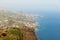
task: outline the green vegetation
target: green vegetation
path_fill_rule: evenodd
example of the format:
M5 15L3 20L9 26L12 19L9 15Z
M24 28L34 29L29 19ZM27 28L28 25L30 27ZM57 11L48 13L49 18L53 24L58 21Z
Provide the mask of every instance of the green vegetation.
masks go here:
M20 29L15 27L10 28L12 27L9 28L5 30L0 30L1 34L0 32L0 40L2 38L4 40L17 40L18 38L18 40L22 39L22 33Z
M11 32L9 33L19 36L21 36L21 30L17 28L9 31Z

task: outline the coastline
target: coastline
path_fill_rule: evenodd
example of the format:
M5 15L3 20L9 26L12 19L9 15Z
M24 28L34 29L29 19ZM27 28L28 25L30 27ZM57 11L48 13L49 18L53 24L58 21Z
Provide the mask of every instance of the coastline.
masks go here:
M15 12L8 11L4 9L4 10L0 10L0 13L1 15L0 15L0 28L1 30L5 30L8 28L10 30L9 28L19 28L21 31L22 32L23 36L22 38L23 40L38 40L36 33L35 33L35 29L38 28L38 22L35 21L35 18L40 17L40 16L37 15L33 15L31 14L31 15L30 14L25 14L25 13L17 12L16 14ZM14 30L13 30L14 31ZM15 32L14 32L15 33ZM8 33L9 34L9 33ZM3 38L2 38L3 39Z

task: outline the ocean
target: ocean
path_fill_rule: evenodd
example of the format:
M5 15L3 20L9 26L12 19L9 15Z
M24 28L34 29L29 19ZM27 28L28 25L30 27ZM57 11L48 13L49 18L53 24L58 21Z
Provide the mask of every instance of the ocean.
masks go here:
M55 12L57 11L52 12L54 11L50 12L52 11L46 12L38 12L34 11L36 12L32 12L30 13L35 13L41 15L45 16L43 17L45 18L39 18L37 19L40 25L38 28L38 30L36 32L39 40L60 40L60 12Z

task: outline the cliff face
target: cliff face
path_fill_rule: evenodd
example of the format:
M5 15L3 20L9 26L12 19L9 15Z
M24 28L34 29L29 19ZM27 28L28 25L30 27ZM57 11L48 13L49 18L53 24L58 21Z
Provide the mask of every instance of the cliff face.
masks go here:
M24 27L26 28L21 28L21 30L23 34L23 40L38 40L34 30L33 28Z
M19 29L20 28L15 28L11 27L3 30L0 30L0 40L38 40L33 28L24 27Z

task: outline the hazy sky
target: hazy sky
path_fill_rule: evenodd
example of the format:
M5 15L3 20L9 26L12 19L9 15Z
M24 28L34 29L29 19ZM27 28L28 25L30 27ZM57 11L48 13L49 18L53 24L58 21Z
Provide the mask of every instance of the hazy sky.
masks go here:
M60 10L60 0L0 0L0 8L7 8L11 9L24 10Z

